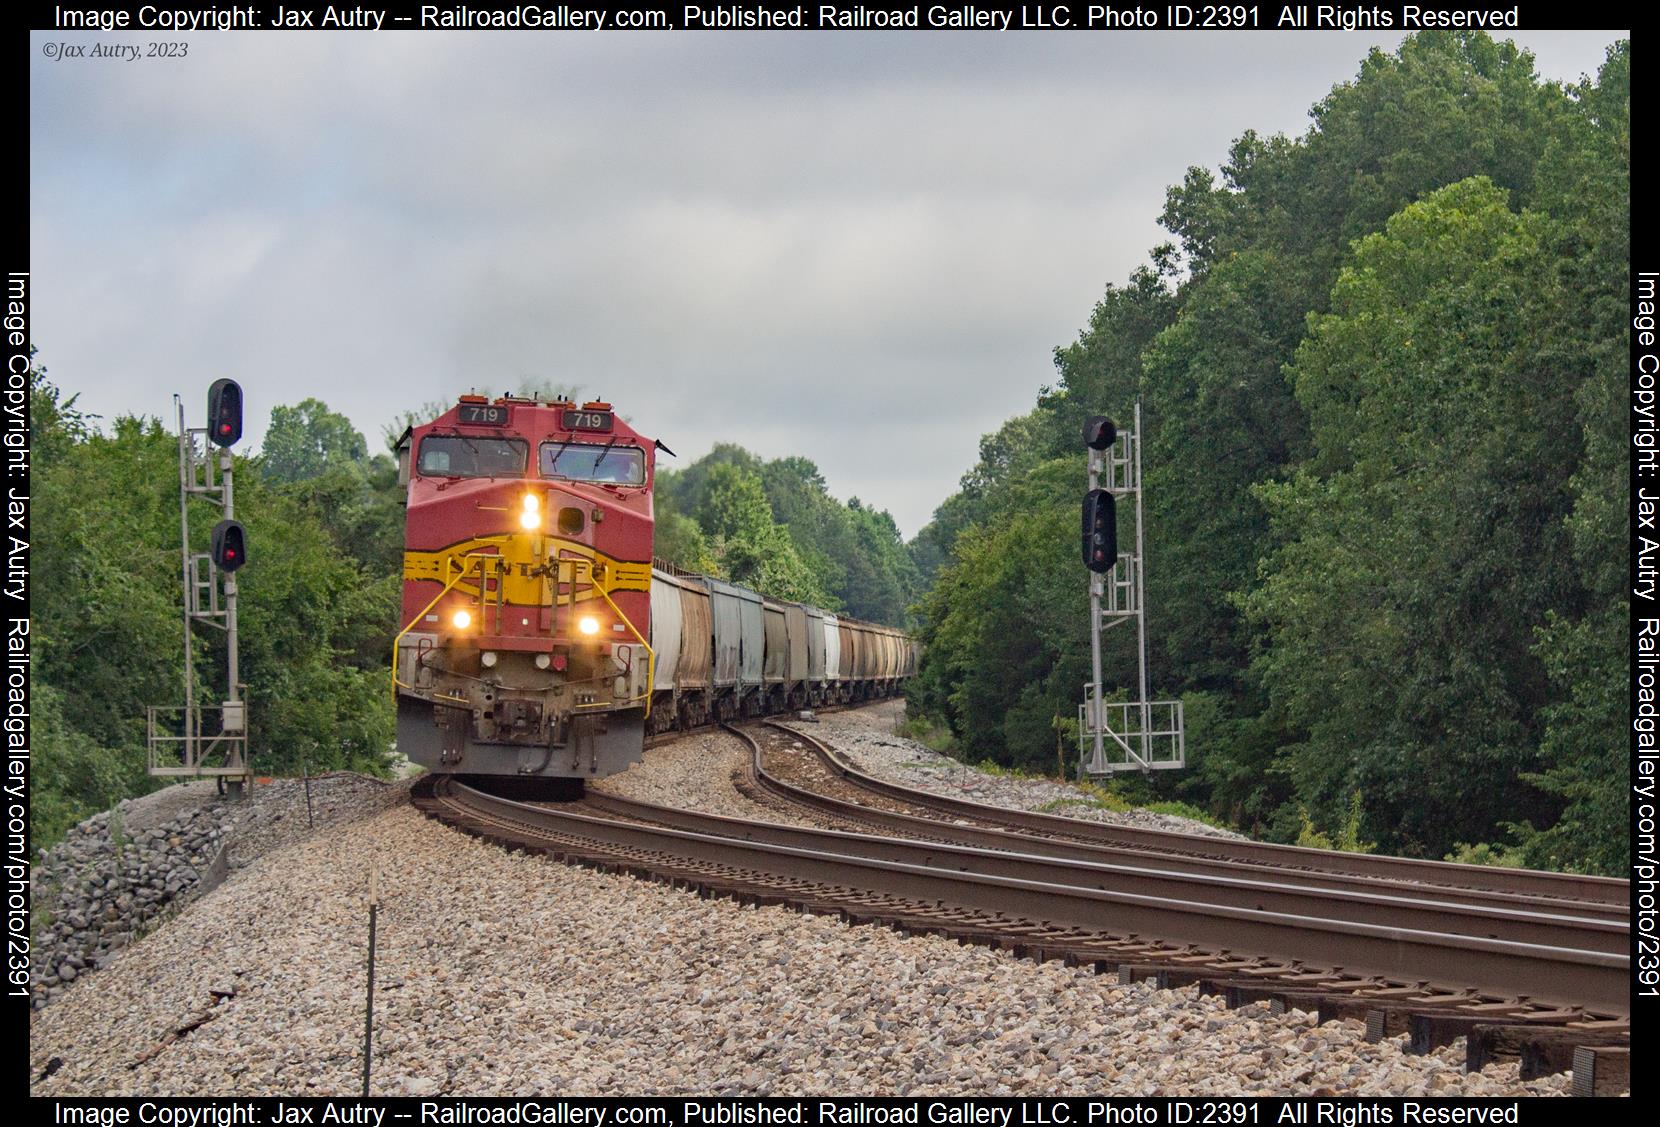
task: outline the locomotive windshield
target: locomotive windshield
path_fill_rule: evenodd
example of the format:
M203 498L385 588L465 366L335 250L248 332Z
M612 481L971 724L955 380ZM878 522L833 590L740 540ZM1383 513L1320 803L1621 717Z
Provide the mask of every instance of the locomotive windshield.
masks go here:
M645 482L644 452L637 447L616 442L598 443L556 442L543 443L540 449L540 472L542 476L600 483L639 485Z
M421 444L417 471L423 476L462 477L525 477L528 447L524 440L486 437L428 435Z

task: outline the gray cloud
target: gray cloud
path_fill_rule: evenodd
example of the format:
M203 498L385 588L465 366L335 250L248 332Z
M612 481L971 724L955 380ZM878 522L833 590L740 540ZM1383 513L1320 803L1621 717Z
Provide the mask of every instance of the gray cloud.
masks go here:
M603 394L690 460L720 440L817 461L835 491L887 508L913 534L973 460L980 435L1028 406L1051 374L1050 350L1074 338L1106 282L1122 280L1158 240L1163 191L1191 164L1216 165L1242 130L1301 133L1310 104L1355 73L1367 49L1399 42L1360 34L1230 35L615 35L379 34L193 36L188 60L92 66L44 61L38 35L31 53L31 231L38 345L54 377L98 412L164 414L174 390L193 402L212 377L233 374L248 388L254 443L270 406L316 395L374 436L398 410L475 386L501 387L535 375ZM1547 78L1593 73L1615 32L1522 35Z

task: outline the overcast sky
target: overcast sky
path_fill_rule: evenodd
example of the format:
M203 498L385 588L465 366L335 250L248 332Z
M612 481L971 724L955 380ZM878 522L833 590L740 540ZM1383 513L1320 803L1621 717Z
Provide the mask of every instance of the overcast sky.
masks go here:
M779 33L263 33L193 35L186 60L45 60L45 42L139 41L143 36L36 34L31 49L31 241L36 343L51 377L95 413L169 415L172 392L184 393L194 425L208 382L226 374L243 382L252 450L273 406L314 396L350 416L374 445L397 412L477 387L500 390L528 377L580 384L689 461L725 440L769 457L800 454L818 463L835 494L887 508L912 536L975 459L979 437L1029 406L1052 374L1051 349L1075 338L1108 281L1122 281L1159 240L1164 190L1194 164L1216 167L1241 131L1303 133L1310 105L1354 74L1371 45L1394 49L1401 37L1356 33ZM1595 71L1618 32L1519 34L1545 77L1571 81Z

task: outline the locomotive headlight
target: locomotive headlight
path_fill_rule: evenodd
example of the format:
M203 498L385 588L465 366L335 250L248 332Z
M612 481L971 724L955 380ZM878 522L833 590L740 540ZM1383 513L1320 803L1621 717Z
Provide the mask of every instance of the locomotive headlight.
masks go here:
M452 623L458 629L465 630L470 626L472 619L470 612L463 610L457 610L452 617Z
M600 624L597 618L591 615L585 615L580 618L578 622L578 628L581 633L588 636L593 636L598 634L600 628Z
M531 492L522 496L522 506L523 510L520 517L521 526L527 530L535 530L541 526L542 520L540 509L540 498Z
M492 668L496 666L498 659L498 655L492 651L486 651L481 654L481 664L487 668Z

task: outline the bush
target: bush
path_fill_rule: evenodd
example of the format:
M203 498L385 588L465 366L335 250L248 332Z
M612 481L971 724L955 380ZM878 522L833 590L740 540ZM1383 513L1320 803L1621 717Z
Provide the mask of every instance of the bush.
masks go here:
M1348 813L1342 825L1334 835L1328 835L1317 828L1310 817L1306 808L1299 808L1302 827L1297 840L1297 845L1310 848L1366 854L1376 850L1376 843L1362 840L1360 836L1360 827L1362 819L1362 794L1357 789L1351 795Z
M1508 868L1524 868L1523 850L1498 843L1486 843L1472 844L1460 842L1443 859L1448 862Z

